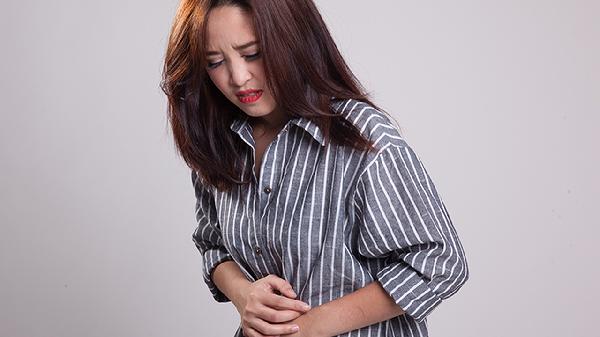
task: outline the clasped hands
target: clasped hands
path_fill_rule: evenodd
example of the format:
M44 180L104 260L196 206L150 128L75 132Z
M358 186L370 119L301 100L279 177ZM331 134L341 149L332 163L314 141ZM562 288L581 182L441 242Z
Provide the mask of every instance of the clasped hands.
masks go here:
M289 282L275 275L271 274L252 283L248 283L241 291L241 295L234 304L240 315L243 332L245 337L318 337L312 329L313 325L309 315L304 315L312 309L308 304L295 299L297 295Z

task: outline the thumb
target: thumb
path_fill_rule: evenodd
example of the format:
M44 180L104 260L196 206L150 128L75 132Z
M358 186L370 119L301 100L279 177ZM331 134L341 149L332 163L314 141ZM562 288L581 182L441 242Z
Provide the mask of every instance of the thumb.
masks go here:
M277 290L283 295L290 298L295 298L297 295L294 291L290 283L283 279L277 276L276 276L274 277L273 277L270 283L273 289Z

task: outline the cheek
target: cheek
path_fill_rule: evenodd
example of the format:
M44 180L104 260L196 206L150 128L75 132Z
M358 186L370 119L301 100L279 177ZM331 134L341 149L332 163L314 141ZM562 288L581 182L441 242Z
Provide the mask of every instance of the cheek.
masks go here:
M221 72L217 71L213 71L208 73L210 79L217 88L224 94L226 94L226 88L227 79L225 75Z
M264 80L265 76L264 72L264 68L262 64L262 60L261 62L257 62L251 67L250 68L254 78L259 80L262 81Z

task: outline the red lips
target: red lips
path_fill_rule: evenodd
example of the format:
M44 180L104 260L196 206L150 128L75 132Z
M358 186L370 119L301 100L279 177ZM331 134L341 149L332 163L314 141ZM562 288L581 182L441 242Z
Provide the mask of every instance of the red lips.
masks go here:
M239 91L235 94L238 96L242 96L247 95L252 93L256 93L263 90L255 89L246 89L248 90Z
M253 103L257 101L261 98L262 94L262 90L250 89L238 92L237 95L239 101L245 104L248 104Z

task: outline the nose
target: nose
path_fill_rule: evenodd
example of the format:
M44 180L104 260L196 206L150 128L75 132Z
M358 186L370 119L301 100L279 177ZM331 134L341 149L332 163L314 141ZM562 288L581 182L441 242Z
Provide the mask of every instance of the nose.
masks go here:
M242 59L235 62L230 62L231 66L230 73L230 78L231 84L237 87L243 87L248 80L251 79L252 75L249 70L246 61Z

